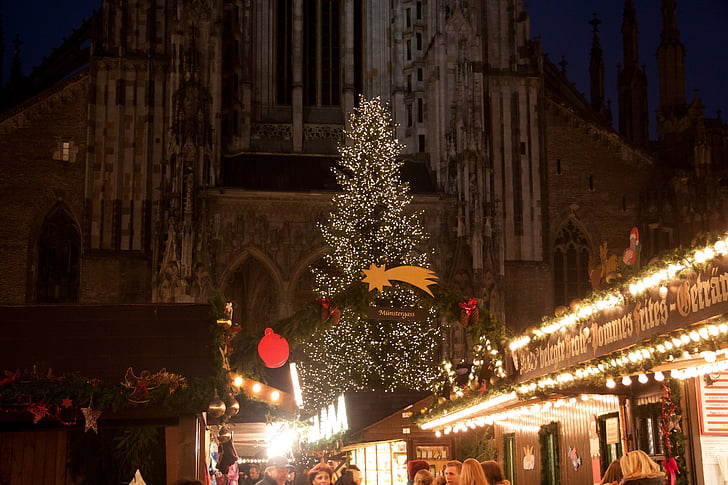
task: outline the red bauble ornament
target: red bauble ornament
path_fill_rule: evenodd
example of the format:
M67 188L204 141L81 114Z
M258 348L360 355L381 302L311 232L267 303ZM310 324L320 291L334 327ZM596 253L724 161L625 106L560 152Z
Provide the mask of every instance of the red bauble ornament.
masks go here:
M266 367L273 368L278 368L284 365L288 359L289 355L289 346L287 340L275 332L270 328L266 328L265 335L260 341L258 345L258 352Z

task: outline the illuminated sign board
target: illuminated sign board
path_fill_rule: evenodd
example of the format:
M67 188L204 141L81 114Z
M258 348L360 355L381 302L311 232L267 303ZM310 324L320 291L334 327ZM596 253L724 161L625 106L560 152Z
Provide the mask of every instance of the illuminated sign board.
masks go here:
M519 374L517 382L535 378L598 357L609 354L656 335L664 334L699 322L716 315L728 312L728 263L717 258L700 273L687 272L685 277L671 280L665 284L666 291L659 292L659 285L624 305L606 309L573 326L551 334L545 339L536 344L519 348L512 352L514 363Z

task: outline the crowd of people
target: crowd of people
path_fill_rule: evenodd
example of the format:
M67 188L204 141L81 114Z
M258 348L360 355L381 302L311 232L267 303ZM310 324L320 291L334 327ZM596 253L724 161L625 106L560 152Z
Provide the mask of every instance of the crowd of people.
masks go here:
M660 466L647 455L644 451L638 450L634 450L628 452L619 459L612 461L606 470L601 481L601 485L662 485L665 480L665 473L660 470Z
M227 470L227 485L362 485L363 477L361 470L354 464L348 465L335 474L334 469L326 463L320 463L307 470L292 466L285 457L278 456L270 459L262 473L256 464L244 465L239 469L235 464L231 464L235 471ZM446 463L443 475L436 475L431 472L430 464L424 460L410 460L407 464L408 485L510 485L500 465L493 460L480 462L471 457L463 461L453 460ZM608 467L601 480L601 485L663 485L665 473L660 470L660 466L641 450L635 450L626 453L622 458L614 460Z

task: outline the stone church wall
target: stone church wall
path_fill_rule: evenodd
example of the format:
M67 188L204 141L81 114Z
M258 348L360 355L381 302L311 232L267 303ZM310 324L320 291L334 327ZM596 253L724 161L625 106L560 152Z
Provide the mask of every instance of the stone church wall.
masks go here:
M0 157L3 161L0 173L0 192L5 203L0 204L0 293L3 303L19 304L33 301L35 289L35 273L37 269L37 242L45 218L55 209L67 210L78 225L82 226L83 212L86 136L86 103L87 77L82 73L28 101L19 107L8 112L0 120ZM69 143L66 160L62 160L63 141Z

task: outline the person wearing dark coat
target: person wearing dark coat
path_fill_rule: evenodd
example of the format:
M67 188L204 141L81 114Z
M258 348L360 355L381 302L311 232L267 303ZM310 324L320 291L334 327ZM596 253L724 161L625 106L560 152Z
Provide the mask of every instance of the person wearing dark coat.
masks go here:
M654 461L644 452L640 450L634 450L626 453L620 460L620 464L622 469L623 477L619 483L621 485L663 485L665 480L665 473L660 470L660 466Z

